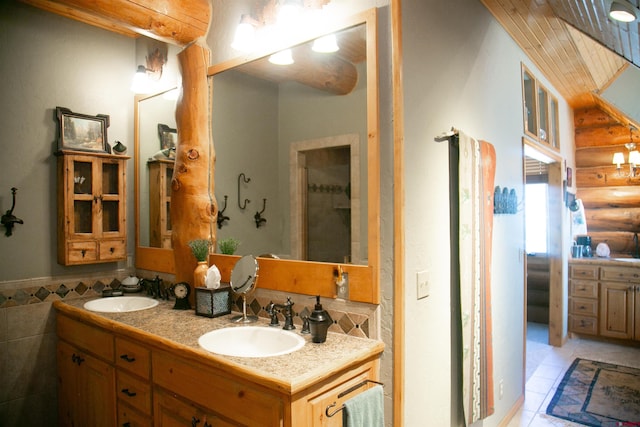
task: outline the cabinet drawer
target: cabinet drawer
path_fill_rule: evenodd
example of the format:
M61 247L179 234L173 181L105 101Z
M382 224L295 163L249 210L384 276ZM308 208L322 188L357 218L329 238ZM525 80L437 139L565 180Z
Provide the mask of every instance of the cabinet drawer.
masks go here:
M598 299L598 282L579 280L570 280L570 296L574 297L591 298Z
M118 405L118 426L139 427L152 427L152 422L151 418L147 415L142 414L135 410L119 402Z
M129 340L117 337L115 341L115 361L118 368L124 369L145 379L150 379L150 351L146 348Z
M601 267L601 278L602 280L631 282L640 283L640 268L622 267Z
M576 298L570 298L569 303L569 313L584 316L590 316L597 317L598 313L598 299Z
M120 239L118 240L105 240L100 243L100 260L111 260L124 259L126 256L126 244L124 240Z
M593 317L582 316L576 315L569 315L569 330L572 332L588 334L593 335L597 335L598 329L598 323L597 318Z
M151 388L149 382L140 379L128 374L121 370L117 370L117 381L116 388L118 400L126 403L147 415L151 415Z
M69 263L85 262L89 261L93 261L97 260L97 243L94 241L84 241L80 242L69 242L67 247L68 249L68 257Z
M77 346L82 348L87 351L112 363L114 359L114 343L113 336L109 333L105 331L71 319L63 315L58 315L56 328L59 337L73 343Z
M278 426L282 424L284 416L284 404L280 397L269 390L235 377L231 378L223 371L161 351L153 351L152 356L152 375L154 383L172 391L177 394L207 409L236 421L241 425L261 427L268 426Z
M585 279L589 279L598 280L598 273L599 267L596 265L578 265L574 264L570 266L570 278Z

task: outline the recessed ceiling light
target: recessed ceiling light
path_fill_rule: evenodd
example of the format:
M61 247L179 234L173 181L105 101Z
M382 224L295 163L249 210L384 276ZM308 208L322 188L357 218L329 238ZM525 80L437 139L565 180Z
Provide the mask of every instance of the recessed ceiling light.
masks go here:
M612 19L623 22L632 22L637 19L636 8L629 3L623 0L613 0L610 8L609 15Z

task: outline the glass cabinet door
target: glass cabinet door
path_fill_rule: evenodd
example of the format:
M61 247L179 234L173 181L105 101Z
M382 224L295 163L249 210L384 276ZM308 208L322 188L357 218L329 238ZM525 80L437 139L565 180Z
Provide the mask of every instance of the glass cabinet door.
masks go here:
M118 163L111 163L103 160L102 167L102 233L120 232L120 202L121 204L120 190L121 186L119 173L120 169Z
M541 141L548 143L549 138L548 111L548 94L546 90L542 87L538 85L538 96L539 118L539 124L538 135Z
M536 99L535 80L526 70L523 70L523 84L524 106L524 116L525 132L537 136L538 134L537 129L538 115Z
M93 233L93 216L94 195L93 168L94 162L75 160L73 163L73 218L73 227L74 233L78 234L85 233L89 234Z

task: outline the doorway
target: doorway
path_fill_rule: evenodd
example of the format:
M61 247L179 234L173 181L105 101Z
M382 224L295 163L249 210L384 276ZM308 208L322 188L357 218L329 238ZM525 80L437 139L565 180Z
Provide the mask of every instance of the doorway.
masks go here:
M291 243L292 255L297 259L324 262L347 263L361 263L360 248L360 161L359 138L356 133L332 137L294 142L291 146L290 157Z
M563 183L563 160L559 154L523 138L523 144L524 154L523 158L525 183L538 181L546 184L546 219L545 224L546 250L543 256L549 260L542 263L543 273L536 273L538 279L548 280L548 289L544 297L546 309L541 316L546 316L548 327L548 344L555 346L560 346L564 343L566 318L564 319L564 308L566 304L563 289L563 278L565 274L562 253L563 219L565 215L563 196L564 192ZM528 288L525 288L525 329L524 334L526 347L526 322L528 314L527 302L529 298ZM525 285L528 281L527 272L529 268L528 255L525 259ZM532 221L531 214L527 215L525 210L525 219L526 229ZM544 175L544 178L533 179L534 174ZM525 230L525 240L528 238ZM543 271L548 268L548 272Z

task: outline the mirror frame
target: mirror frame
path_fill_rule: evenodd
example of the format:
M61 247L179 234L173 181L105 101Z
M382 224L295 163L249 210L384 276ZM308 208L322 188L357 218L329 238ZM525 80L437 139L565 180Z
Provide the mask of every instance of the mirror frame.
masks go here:
M380 172L378 48L377 8L373 8L349 18L335 20L320 33L290 41L289 45L293 46L304 43L324 35L362 24L366 25L367 80L366 84L367 100L367 181L368 203L367 207L368 265L361 265L265 258L258 258L260 273L260 288L310 295L318 295L329 298L337 298L337 287L334 276L337 272L339 265L349 276L349 301L380 304L379 269L380 265ZM134 125L135 163L134 161L136 242L135 261L136 268L158 272L175 273L174 250L139 246L139 128L139 102L156 95L149 96L136 96L134 108ZM209 77L248 62L267 56L289 46L282 46L274 50L258 52L214 65L208 68ZM210 254L209 263L215 264L220 271L223 281L228 282L234 265L241 256L216 254Z

